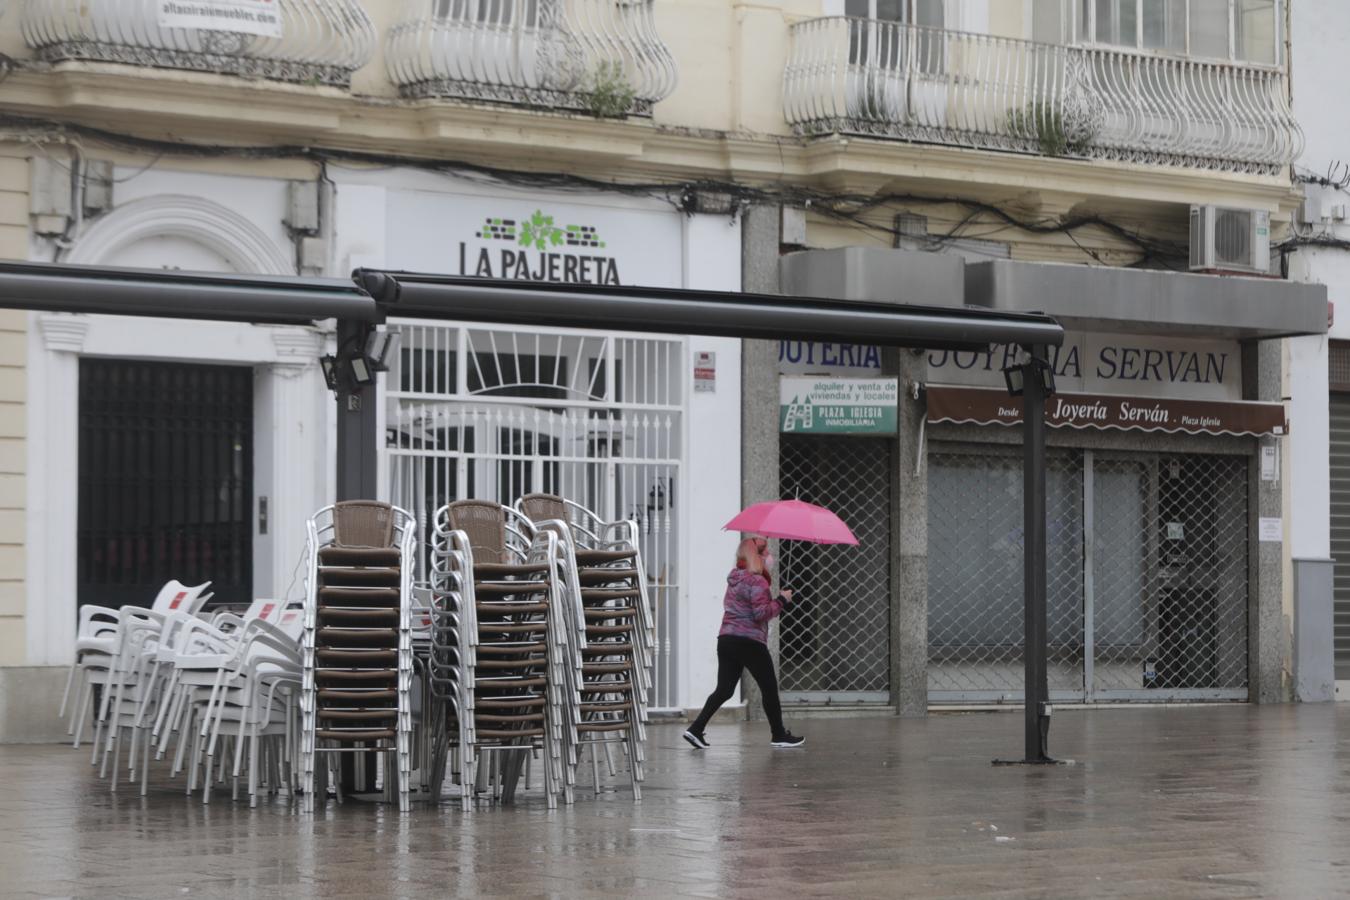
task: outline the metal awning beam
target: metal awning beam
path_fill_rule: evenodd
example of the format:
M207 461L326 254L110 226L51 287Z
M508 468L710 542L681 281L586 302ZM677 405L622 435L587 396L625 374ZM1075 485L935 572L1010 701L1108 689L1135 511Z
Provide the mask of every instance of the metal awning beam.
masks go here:
M306 324L326 318L371 323L390 316L760 339L797 339L934 349L981 349L992 343L1060 346L1064 330L1050 315L958 307L896 305L728 292L545 284L358 269L352 280L230 275L140 269L29 263L0 263L0 308L278 324Z
M317 320L335 318L371 322L380 321L380 311L374 300L349 281L340 279L223 275L139 269L28 263L0 263L0 307L44 311L245 322L265 324L309 324Z
M376 270L356 270L352 279L374 298L388 316L778 340L793 339L937 349L983 349L994 343L1060 346L1064 331L1052 317L1035 313L1012 313L973 308L896 305L743 293L535 283Z

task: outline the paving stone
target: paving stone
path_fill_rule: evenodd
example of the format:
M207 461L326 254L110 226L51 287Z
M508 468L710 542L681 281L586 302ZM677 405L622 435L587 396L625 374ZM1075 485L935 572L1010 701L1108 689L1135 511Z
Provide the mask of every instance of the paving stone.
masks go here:
M88 751L56 746L0 746L0 897L239 897L336 898L477 896L906 897L1326 897L1350 895L1350 765L1350 704L1059 711L1050 739L1053 751L1078 763L1062 767L993 767L992 757L1016 755L1022 744L1020 714L936 714L923 720L853 719L793 723L809 740L802 750L772 751L762 724L711 726L712 751L690 751L676 726L651 727L647 784L640 805L621 791L593 798L583 789L575 806L548 812L538 794L523 793L517 806L461 813L457 800L418 804L406 817L381 804L333 802L306 818L282 796L252 809L219 790L207 806L155 766L147 799L126 785L114 796L89 765Z

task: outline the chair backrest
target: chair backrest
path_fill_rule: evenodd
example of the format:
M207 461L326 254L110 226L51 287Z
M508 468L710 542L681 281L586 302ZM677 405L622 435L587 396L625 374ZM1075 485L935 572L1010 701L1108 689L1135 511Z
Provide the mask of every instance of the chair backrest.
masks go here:
M163 615L172 612L183 612L194 616L210 596L206 591L212 583L208 581L196 586L187 586L176 580L170 580L159 591L151 607L152 611Z
M287 635L298 640L303 628L304 610L299 607L288 607L279 603L279 612L275 614L275 624Z
M386 503L364 500L336 502L333 511L334 542L339 546L350 547L385 548L393 546L394 516L393 507Z
M521 498L518 505L522 513L533 522L539 522L549 520L556 520L567 521L567 513L566 506L562 498L556 495L540 493L530 493Z
M462 500L449 504L448 511L450 528L464 532L468 538L475 562L505 563L510 561L506 555L506 523L505 512L500 504L479 500Z

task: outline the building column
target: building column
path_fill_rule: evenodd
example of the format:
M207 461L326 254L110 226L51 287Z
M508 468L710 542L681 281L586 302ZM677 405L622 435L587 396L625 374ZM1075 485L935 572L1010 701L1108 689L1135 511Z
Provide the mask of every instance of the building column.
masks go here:
M775 341L745 340L742 347L742 422L741 435L742 457L742 505L779 498L779 422L778 345ZM778 206L754 206L745 211L742 226L742 289L755 293L779 293L779 253L780 211ZM747 674L742 680L741 693L745 701L747 719L763 719L759 689ZM776 665L778 658L778 629L776 623L770 633L770 650Z
M898 355L898 433L891 522L891 691L897 714L903 717L924 717L927 712L927 612L928 499L924 425L927 407L916 389L927 380L927 354L921 351L899 350Z
M1292 665L1291 632L1283 614L1283 543L1259 541L1259 519L1282 517L1281 482L1261 480L1259 453L1249 460L1249 699L1259 703L1280 703L1289 700L1291 687L1286 676ZM1243 345L1243 399L1278 403L1282 397L1283 348L1278 339Z
M79 385L80 358L89 326L88 317L64 314L44 314L37 318L29 369L29 483L27 575L28 598L26 624L28 665L68 665L72 660L77 621Z
M1291 595L1286 598L1284 614L1292 617L1294 628L1294 698L1301 702L1332 701L1335 695L1333 584L1334 570L1330 542L1330 413L1328 388L1329 340L1324 334L1287 339L1289 416L1291 423L1291 437L1266 439L1285 451L1275 471L1285 480L1284 511L1291 569Z
M317 363L323 347L323 336L314 329L284 328L271 334L278 361L259 367L255 403L255 470L253 522L254 544L254 596L285 599L288 589L295 597L302 584L295 574L305 543L304 523L317 508L332 500L323 488L324 467L316 463L326 457L328 444L320 405L329 397ZM266 502L266 517L261 505Z

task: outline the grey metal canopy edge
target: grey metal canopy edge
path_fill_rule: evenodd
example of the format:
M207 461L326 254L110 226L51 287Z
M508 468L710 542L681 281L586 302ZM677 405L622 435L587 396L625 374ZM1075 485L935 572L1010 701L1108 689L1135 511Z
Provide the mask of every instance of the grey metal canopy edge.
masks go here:
M682 333L755 339L805 339L932 349L982 349L993 343L1060 346L1065 331L1053 317L1038 313L1008 312L972 307L935 307L730 292L634 287L588 286L357 269L352 279L373 297L387 315L506 323L522 323L646 332Z
M537 324L766 339L809 339L935 349L976 349L992 343L1057 346L1063 342L1063 329L1053 317L1035 313L1014 313L975 308L940 308L709 291L547 284L360 269L347 279L230 275L125 268L0 262L0 307L48 311L284 324L300 324L331 318L376 323L388 316Z

